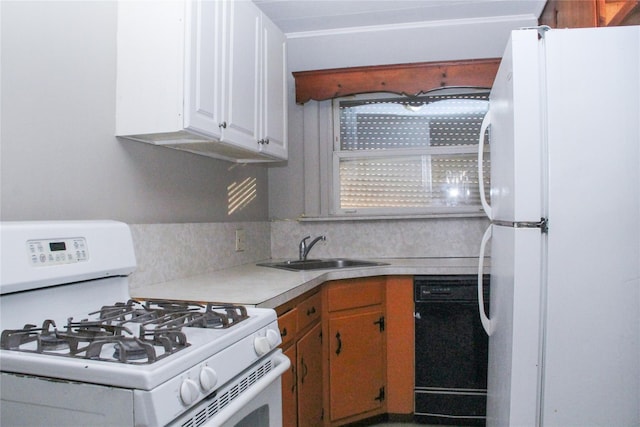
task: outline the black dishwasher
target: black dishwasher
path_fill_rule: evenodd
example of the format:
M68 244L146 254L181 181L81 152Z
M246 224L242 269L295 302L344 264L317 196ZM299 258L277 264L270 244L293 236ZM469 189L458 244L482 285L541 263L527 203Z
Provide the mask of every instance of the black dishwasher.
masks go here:
M485 426L488 352L488 337L482 327L478 312L477 275L431 275L414 277L415 325L415 369L414 418L418 423ZM489 274L483 277L483 294L485 309L489 314Z

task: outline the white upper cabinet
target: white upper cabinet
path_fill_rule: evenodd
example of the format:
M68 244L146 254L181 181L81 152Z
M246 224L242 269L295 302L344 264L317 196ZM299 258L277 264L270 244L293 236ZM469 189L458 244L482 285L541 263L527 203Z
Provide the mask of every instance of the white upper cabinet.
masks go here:
M269 19L262 19L262 29L263 57L261 71L262 88L261 92L262 100L261 141L260 148L262 152L280 158L287 158L287 113L286 40L284 34Z
M283 33L250 1L227 1L188 0L184 1L123 1L118 4L118 57L116 135L126 138L238 162L252 162L285 160L287 156L286 42Z
M191 19L187 19L188 25L185 29L188 33L185 39L185 77L184 88L185 92L184 103L184 128L217 139L222 139L222 125L224 121L222 113L223 58L224 24L223 6L225 2L217 1L186 2L186 13Z

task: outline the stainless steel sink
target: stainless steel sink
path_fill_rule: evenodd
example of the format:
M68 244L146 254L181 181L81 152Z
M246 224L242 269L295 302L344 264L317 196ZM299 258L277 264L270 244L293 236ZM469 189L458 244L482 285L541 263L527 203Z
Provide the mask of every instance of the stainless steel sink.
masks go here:
M296 260L258 263L257 266L262 266L276 268L293 271L318 270L325 269L338 269L387 265L386 263L360 260L337 258L333 258L331 259L326 259Z

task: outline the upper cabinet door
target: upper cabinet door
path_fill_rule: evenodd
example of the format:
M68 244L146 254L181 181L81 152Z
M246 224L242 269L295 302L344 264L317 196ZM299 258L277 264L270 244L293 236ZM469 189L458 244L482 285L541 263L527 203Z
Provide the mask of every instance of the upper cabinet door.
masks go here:
M222 135L223 121L221 108L223 69L223 20L227 2L197 0L193 2L187 2L187 15L192 19L187 19L185 59L185 111L184 124L186 129L220 139Z
M197 154L238 162L260 162L286 159L286 96L284 36L251 1L241 0L126 1L118 1L116 119L116 135L129 139L191 152ZM273 54L264 49L274 49Z
M228 41L224 67L225 77L224 115L225 119L222 140L230 140L237 144L250 149L257 150L259 137L259 118L260 46L260 23L261 15L259 10L252 2L244 1L233 1L228 3L229 13L227 17L228 33Z
M262 124L260 146L260 151L275 157L287 159L287 102L286 49L286 38L279 28L274 25L269 19L263 16L262 35L263 50L262 73Z

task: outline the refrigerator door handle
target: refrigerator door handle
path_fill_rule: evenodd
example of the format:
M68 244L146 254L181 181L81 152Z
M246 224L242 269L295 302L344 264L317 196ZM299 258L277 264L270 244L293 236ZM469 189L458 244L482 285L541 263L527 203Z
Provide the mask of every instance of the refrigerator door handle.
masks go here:
M489 219L492 219L491 207L488 202L485 194L484 181L484 170L483 166L484 148L484 137L486 132L488 128L491 123L491 118L490 111L487 112L482 122L480 132L478 144L478 172L479 192L482 205L485 212Z
M484 265L484 260L486 244L491 237L493 224L489 224L482 238L479 255L478 274L478 304L480 319L483 327L488 336L491 336L493 331L491 321L485 312L484 305L483 283Z

